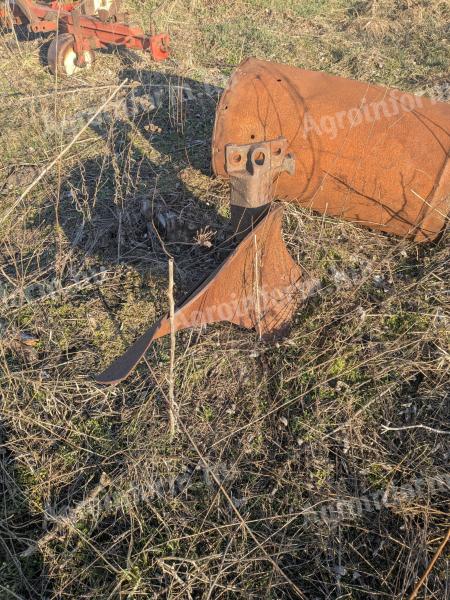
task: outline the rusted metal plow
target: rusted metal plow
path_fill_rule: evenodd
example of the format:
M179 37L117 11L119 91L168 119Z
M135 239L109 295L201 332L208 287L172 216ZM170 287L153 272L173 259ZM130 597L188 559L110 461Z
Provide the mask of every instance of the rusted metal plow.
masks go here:
M154 35L147 35L140 27L128 24L128 13L121 12L119 0L82 0L65 4L56 1L44 2L35 2L31 0L9 0L0 4L0 26L9 28L15 25L27 25L29 31L35 33L59 32L48 48L48 64L51 72L71 76L81 68L91 66L94 61L94 50L112 45L125 47L151 53L154 60L158 61L165 60L168 56L169 36L164 34Z
M337 216L373 228L422 241L434 240L443 228L450 209L450 107L445 104L376 86L249 58L236 70L218 105L212 145L213 163L216 174L230 178L231 196L231 218L234 237L239 244L224 263L176 309L173 325L175 331L219 321L227 321L246 328L255 328L262 337L284 330L302 296L302 273L287 251L281 234L282 206L272 204L273 196L309 207L322 213ZM129 374L153 341L169 333L171 326L167 316L155 324L106 370L95 378L102 384L116 384Z

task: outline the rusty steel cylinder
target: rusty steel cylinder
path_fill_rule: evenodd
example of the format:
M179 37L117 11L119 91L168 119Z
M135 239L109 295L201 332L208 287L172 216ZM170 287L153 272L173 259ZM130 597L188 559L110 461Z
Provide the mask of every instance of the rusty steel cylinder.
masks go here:
M225 149L228 144L249 144L284 136L288 141L288 152L295 154L296 170L294 175L282 173L276 183L276 197L373 228L422 241L433 240L443 228L450 208L450 105L427 98L361 82L250 58L244 61L234 73L218 104L212 144L212 160L215 174L227 177Z

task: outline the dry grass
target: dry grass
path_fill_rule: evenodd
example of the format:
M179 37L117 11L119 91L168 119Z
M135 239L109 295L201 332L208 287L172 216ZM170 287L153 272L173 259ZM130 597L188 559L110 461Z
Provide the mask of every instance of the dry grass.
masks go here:
M124 77L130 80L119 104L91 127L0 227L0 277L7 295L0 306L1 424L0 598L203 598L290 598L329 599L406 598L448 529L448 487L431 488L430 480L446 477L449 456L448 435L421 428L385 432L383 426L425 425L438 430L449 430L449 255L448 232L433 246L421 247L288 206L284 231L292 254L320 283L320 290L298 312L290 335L274 347L259 341L256 335L225 324L178 334L174 397L179 408L179 434L169 441L167 404L170 340L158 341L136 372L118 389L100 389L89 379L167 307L167 249L175 258L178 297L222 259L219 248L227 218L227 186L209 176L209 140L218 93L236 62L250 54L414 91L431 90L448 78L448 3L441 1L234 1L177 0L160 3L154 19L173 34L173 59L165 65L153 65L146 57L128 52L99 53L95 69L71 80L56 82L38 60L48 43L44 38L18 43L11 32L0 38L0 199L4 216L31 181L55 157ZM338 519L304 517L308 507L331 508L338 501L353 501L418 480L425 480L420 494L395 493L395 501ZM419 597L440 600L448 595L448 557L441 558ZM151 83L173 88L155 111L150 108L144 86ZM166 229L158 236L148 220L173 212L176 230ZM146 24L157 3L130 1L137 19ZM188 82L196 99L180 102L175 86ZM196 242L192 231L214 231L211 248ZM106 269L101 281L89 279L89 269ZM52 283L41 298L33 286ZM45 543L24 555L42 537Z

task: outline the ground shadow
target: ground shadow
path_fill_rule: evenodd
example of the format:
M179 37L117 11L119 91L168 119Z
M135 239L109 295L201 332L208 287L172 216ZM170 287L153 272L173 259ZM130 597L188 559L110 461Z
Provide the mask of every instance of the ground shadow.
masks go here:
M190 289L194 280L200 280L223 260L230 247L225 242L228 236L228 219L219 213L219 207L214 201L214 182L211 178L210 146L216 106L221 90L198 82L160 73L126 67L120 74L120 80L127 79L132 88L125 98L107 109L90 127L105 140L109 151L104 155L77 164L62 184L59 193L58 220L73 248L88 256L94 256L106 267L112 264L132 264L139 269L165 271L169 254L175 258L179 281ZM52 219L50 212L40 215L39 219ZM205 194L205 186L212 188L212 193ZM217 182L223 198L223 184Z

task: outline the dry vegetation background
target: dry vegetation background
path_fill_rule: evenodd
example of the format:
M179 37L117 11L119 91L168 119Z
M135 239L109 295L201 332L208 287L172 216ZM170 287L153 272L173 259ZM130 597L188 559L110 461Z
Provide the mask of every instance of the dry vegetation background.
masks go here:
M159 30L172 34L172 59L161 65L128 50L98 53L94 70L57 82L41 62L50 40L41 37L20 41L11 31L0 37L0 277L2 282L0 352L0 599L73 598L267 599L300 597L299 588L308 599L406 599L448 528L448 489L423 486L421 494L403 494L389 505L336 519L304 520L306 506L325 507L387 491L418 479L444 478L448 470L449 388L449 233L432 245L422 247L287 206L285 233L292 256L321 283L318 292L299 309L290 335L275 346L261 343L254 334L224 324L178 334L175 390L182 426L174 442L169 442L167 406L169 340L157 342L134 374L116 389L101 389L89 377L110 361L159 314L167 310L167 257L151 223L172 212L179 217L178 229L164 241L175 258L177 297L223 258L216 247L227 219L228 186L210 176L209 158L211 128L218 95L234 66L250 55L433 95L438 87L444 101L449 74L449 3L437 0L230 0L226 2L202 0L128 1L136 20L147 27L152 14ZM16 202L38 173L54 158L122 80L129 79L114 107L92 126L23 201ZM448 555L438 563L419 597L436 600L449 598ZM166 87L160 106L153 110L147 92L149 84ZM210 248L193 239L195 229L217 232ZM76 281L100 266L106 270L102 281ZM193 99L179 97L176 86L185 81L193 91ZM58 283L42 296L35 284ZM429 427L385 431L383 425L401 428L420 424Z

